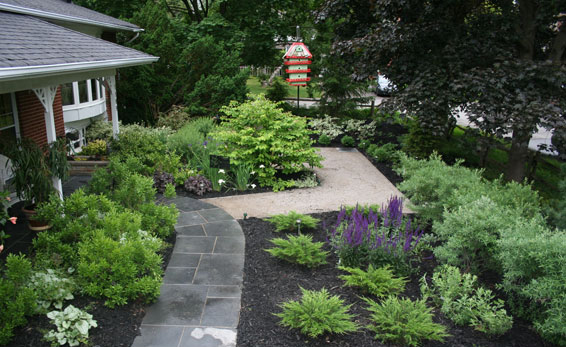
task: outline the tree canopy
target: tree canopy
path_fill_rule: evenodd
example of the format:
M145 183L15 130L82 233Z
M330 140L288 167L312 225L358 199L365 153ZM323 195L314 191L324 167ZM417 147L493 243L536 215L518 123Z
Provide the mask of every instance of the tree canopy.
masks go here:
M566 0L434 0L430 1L410 0L397 1L383 0L354 0L350 1L328 0L319 14L320 21L330 18L343 18L336 29L337 38L334 43L334 54L356 65L353 78L362 79L381 71L398 87L395 108L406 109L416 116L421 126L433 135L445 134L458 111L463 110L468 114L472 122L485 132L499 136L511 134L513 138L505 177L515 180L523 180L528 142L538 126L566 130L564 112L566 105L566 53Z

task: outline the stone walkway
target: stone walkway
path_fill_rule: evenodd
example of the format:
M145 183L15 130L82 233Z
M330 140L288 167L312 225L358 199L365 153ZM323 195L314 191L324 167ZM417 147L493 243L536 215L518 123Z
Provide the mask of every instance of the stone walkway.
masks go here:
M175 204L180 212L176 228L177 238L171 259L166 270L160 296L156 302L148 308L141 327L141 336L136 337L132 347L205 347L236 346L236 328L238 324L243 273L245 240L240 226L236 220L223 210L207 203L189 198L179 197L162 202Z

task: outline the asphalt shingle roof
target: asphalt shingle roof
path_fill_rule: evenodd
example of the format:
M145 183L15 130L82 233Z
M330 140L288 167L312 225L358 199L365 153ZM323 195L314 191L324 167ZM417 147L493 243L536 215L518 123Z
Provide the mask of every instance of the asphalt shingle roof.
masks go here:
M0 5L9 5L37 11L41 11L52 14L73 17L79 20L93 21L113 26L118 26L123 27L123 29L139 30L140 28L133 24L115 18L68 2L64 0L0 0Z
M156 57L100 39L68 29L59 26L34 17L0 11L0 69L31 66L62 65L71 63L104 62L125 59L151 59Z

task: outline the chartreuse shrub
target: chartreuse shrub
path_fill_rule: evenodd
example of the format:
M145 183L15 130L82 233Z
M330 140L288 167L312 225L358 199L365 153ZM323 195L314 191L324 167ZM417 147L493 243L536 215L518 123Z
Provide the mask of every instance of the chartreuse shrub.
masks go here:
M349 275L341 275L338 277L344 281L346 286L359 287L364 293L368 293L380 297L384 297L393 294L399 294L404 290L407 280L404 278L395 277L389 266L375 268L370 264L366 272L359 268L352 268L339 266L340 270L350 273Z
M566 328L564 314L566 310L566 262L566 232L561 230L550 230L545 224L543 218L534 218L530 220L521 220L518 224L503 231L499 242L500 251L498 256L503 268L503 278L502 289L509 295L514 313L533 321L536 329L545 339L561 346L566 346Z
M0 276L0 346L8 343L13 335L13 330L17 327L27 324L26 316L30 316L35 312L36 306L36 295L33 290L26 286L32 274L31 266L31 262L22 255L16 255L10 254L6 259L3 271L3 276Z
M97 327L97 322L93 319L92 315L73 306L74 305L69 305L62 311L52 311L47 314L47 316L57 328L57 330L51 330L44 335L45 339L54 345L58 344L62 346L66 344L70 346L77 346L80 344L87 344L89 335L88 333L91 327Z
M159 290L162 280L161 257L156 253L162 246L162 242L158 239L148 235L144 232L132 233L126 233L118 240L114 240L101 231L97 231L90 239L80 243L79 248L79 261L77 266L78 284L86 294L98 298L106 298L105 305L112 307L126 304L129 300L143 299L147 302L154 300L159 294Z
M394 296L390 296L379 303L367 298L362 299L370 306L366 309L371 312L370 318L373 323L366 327L375 333L375 338L383 342L390 342L404 346L418 346L421 342L426 340L443 341L444 337L448 336L446 327L433 322L432 317L431 309L427 307L424 300L412 301L407 298L399 298Z
M433 223L433 231L439 240L444 242L433 249L434 253L439 262L471 270L474 273L478 274L488 270L501 271L500 265L497 256L499 252L498 241L502 230L516 223L517 216L509 210L498 205L489 198L484 196L475 201L460 207L451 212L445 210L443 221Z
M320 220L311 216L298 213L294 211L291 211L287 214L283 214L275 215L265 220L275 225L275 232L285 231L294 232L298 230L299 227L302 230L315 229Z
M322 158L312 146L313 141L309 137L313 132L307 128L305 119L283 111L278 106L279 104L268 101L260 94L241 104L233 102L228 106L221 109L224 115L222 124L219 129L212 132L211 136L217 141L225 145L218 147L219 152L229 158L232 165L250 165L257 173L258 183L262 186L272 187L275 192L293 186L293 181L279 177L278 173L285 175L299 172L304 170L303 162L311 166L320 167Z
M326 263L326 259L328 252L322 250L323 242L313 242L311 235L299 234L301 235L288 235L288 239L276 238L269 241L276 246L265 251L278 258L285 260L289 262L307 266L312 268Z
M483 288L477 286L477 276L469 274L462 274L458 268L451 266L441 266L433 275L431 283L427 284L426 277L421 278L421 291L424 299L432 298L436 305L440 307L441 312L443 313L457 325L468 325L479 331L483 332L490 335L501 335L508 331L513 325L513 319L507 313L503 307L503 303L500 299L495 299L491 290Z
M352 305L345 305L343 300L334 295L331 297L327 290L323 288L319 291L313 291L300 288L302 293L301 301L292 301L284 302L279 306L284 310L276 314L281 320L280 324L284 326L300 330L304 334L314 338L325 333L333 333L342 334L357 331L358 327L352 320L355 317L347 312Z

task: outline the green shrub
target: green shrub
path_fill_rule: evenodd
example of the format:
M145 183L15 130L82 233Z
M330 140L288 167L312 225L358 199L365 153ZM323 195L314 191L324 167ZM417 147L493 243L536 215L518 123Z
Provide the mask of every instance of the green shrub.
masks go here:
M219 130L210 135L217 141L223 143L225 147L219 147L220 153L230 158L231 165L249 165L257 171L259 185L272 187L274 191L282 190L293 185L293 181L276 177L277 172L284 174L298 173L304 169L303 163L320 167L322 158L311 146L313 142L309 137L312 132L307 129L305 119L283 112L278 105L267 100L261 94L242 104L234 103L227 107L222 108L224 122Z
M424 299L431 297L440 308L442 312L457 325L468 325L473 327L477 330L490 335L502 335L512 327L513 323L512 317L508 315L501 300L494 300L494 295L489 289L477 288L477 276L469 274L461 274L458 268L451 266L443 266L433 274L431 285L429 286L424 276L421 280L421 289Z
M323 242L313 242L312 235L288 235L288 239L276 238L269 241L277 247L266 249L267 252L276 257L289 262L307 266L312 268L326 263L327 251L322 251Z
M96 140L90 141L88 144L82 147L81 155L94 156L99 156L106 155L107 153L107 142L104 140L98 139Z
M363 150L367 150L367 148L371 145L371 141L369 140L361 140L358 144L358 148L362 149Z
M319 136L318 141L321 145L329 145L331 142L330 136L323 134Z
M398 158L399 155L396 149L395 144L389 143L382 146L379 146L374 144L370 144L366 150L366 152L369 156L374 157L377 161L382 162L395 162Z
M433 135L430 130L425 129L419 126L417 121L409 123L409 132L404 138L402 146L403 151L414 157L421 158L423 159L429 157L434 151L438 149L441 142L441 137Z
M301 301L290 301L282 303L280 306L284 311L275 315L281 318L281 325L300 330L304 334L314 338L325 333L333 333L342 334L357 331L358 327L352 320L355 317L347 312L352 305L344 305L344 301L337 296L330 296L327 290L323 288L321 291L311 291L300 288L302 293Z
M184 161L188 163L192 161L193 151L199 151L205 138L204 135L198 130L193 121L186 124L175 133L171 135L167 138L167 146L170 151L178 154L182 157Z
M4 268L4 276L0 276L0 345L8 344L13 335L13 330L17 327L25 325L27 322L26 316L30 316L35 312L36 306L36 296L32 289L26 287L31 275L31 262L22 255L18 255L8 254Z
M66 344L70 346L77 346L80 344L87 344L89 335L88 332L92 327L97 327L97 323L90 314L77 308L72 305L68 305L63 311L52 311L47 314L47 316L57 328L57 331L51 330L44 335L45 339L54 345L58 344L62 346Z
M31 276L29 287L37 294L37 313L47 313L52 306L57 309L61 309L63 305L63 300L71 300L74 298L73 293L75 291L76 287L75 281L66 276L61 270L48 269L44 271L36 272Z
M277 78L275 79L274 79L272 84L267 90L266 94L266 98L274 102L277 102L282 101L288 96L288 92L287 85L280 81L281 80Z
M379 297L384 297L393 294L398 294L403 291L407 281L404 277L399 278L395 277L389 266L379 268L375 268L370 264L366 272L359 268L354 268L339 266L339 269L350 273L350 275L340 275L339 278L345 281L345 285L349 286L360 287L362 291Z
M566 346L566 326L564 322L564 312L566 312L566 284L564 280L566 273L566 232L549 229L542 218L535 218L527 221L523 220L513 227L503 231L499 245L500 249L499 258L502 264L504 277L502 287L509 296L513 299L512 306L516 314L533 321L536 329L545 339L562 346Z
M397 171L400 175L404 177L404 181L399 184L399 188L411 202L410 207L422 217L429 220L436 221L441 220L444 209L445 203L455 195L458 189L465 189L468 191L482 182L481 171L469 169L461 166L461 162L457 162L451 166L445 164L439 155L434 154L427 160L417 160L409 158L405 155L400 155L400 165Z
M433 231L442 243L434 249L434 254L440 262L462 268L469 269L474 273L479 274L489 270L501 271L497 255L499 251L497 242L500 237L500 231L516 223L516 216L507 209L500 207L487 197L482 197L453 211L444 210L443 221L433 223Z
M111 142L111 148L120 158L124 158L132 156L140 159L143 164L150 168L154 167L155 163L167 150L166 144L167 138L171 131L165 128L150 128L135 124L125 126L121 127L118 139Z
M355 135L358 140L369 139L375 135L377 124L375 121L370 121L372 122L366 124L366 120L362 120L348 119L344 124L346 133L347 132Z
M355 146L355 142L354 138L348 135L346 135L342 137L341 142L344 146L349 147L353 147Z
M152 202L156 196L156 191L153 187L154 182L152 178L146 177L136 173L133 173L126 176L126 177L118 186L112 195L114 200L118 202L124 207L133 209L137 208L142 204Z
M176 131L182 127L190 121L191 117L185 106L173 105L169 111L165 113L160 113L156 125L159 127L166 127Z
M110 192L123 182L131 173L145 174L143 175L153 174L152 169L142 163L140 159L133 156L121 157L115 156L110 158L108 166L105 168L99 168L94 172L86 190L89 194L104 194L110 196Z
M338 118L331 117L327 115L323 115L325 116L321 118L316 118L309 120L308 124L310 128L314 129L316 133L327 136L331 141L344 133L343 127L337 123Z
M158 297L160 291L162 270L161 265L162 259L156 252L162 247L162 243L158 239L148 236L141 232L136 235L126 234L119 240L114 240L99 231L89 240L81 243L79 247L79 256L80 260L77 267L78 283L85 293L96 298L106 298L105 305L112 307L125 304L129 301L143 298L147 303Z
M373 324L367 326L368 329L376 333L375 338L383 342L391 342L405 346L418 346L421 342L426 340L443 341L444 337L448 336L446 327L433 322L432 317L431 309L427 307L424 300L412 301L406 298L400 299L394 296L390 296L380 303L367 298L362 299L370 306L366 309L372 313L370 317Z
M113 134L112 123L104 120L97 120L89 125L86 130L86 138L88 142L99 139L108 142L112 139ZM120 128L122 125L120 122Z
M142 229L151 233L156 236L160 237L161 239L165 239L173 233L175 224L176 224L179 213L174 204L168 206L164 205L157 205L152 202L139 205L138 211L141 215L141 221Z
M294 211L291 211L287 214L283 214L275 215L265 220L275 225L275 232L286 231L293 232L298 231L299 226L301 230L315 229L320 220L311 216L298 213Z
M164 193L164 197L169 198L173 198L177 197L175 184L166 184Z

